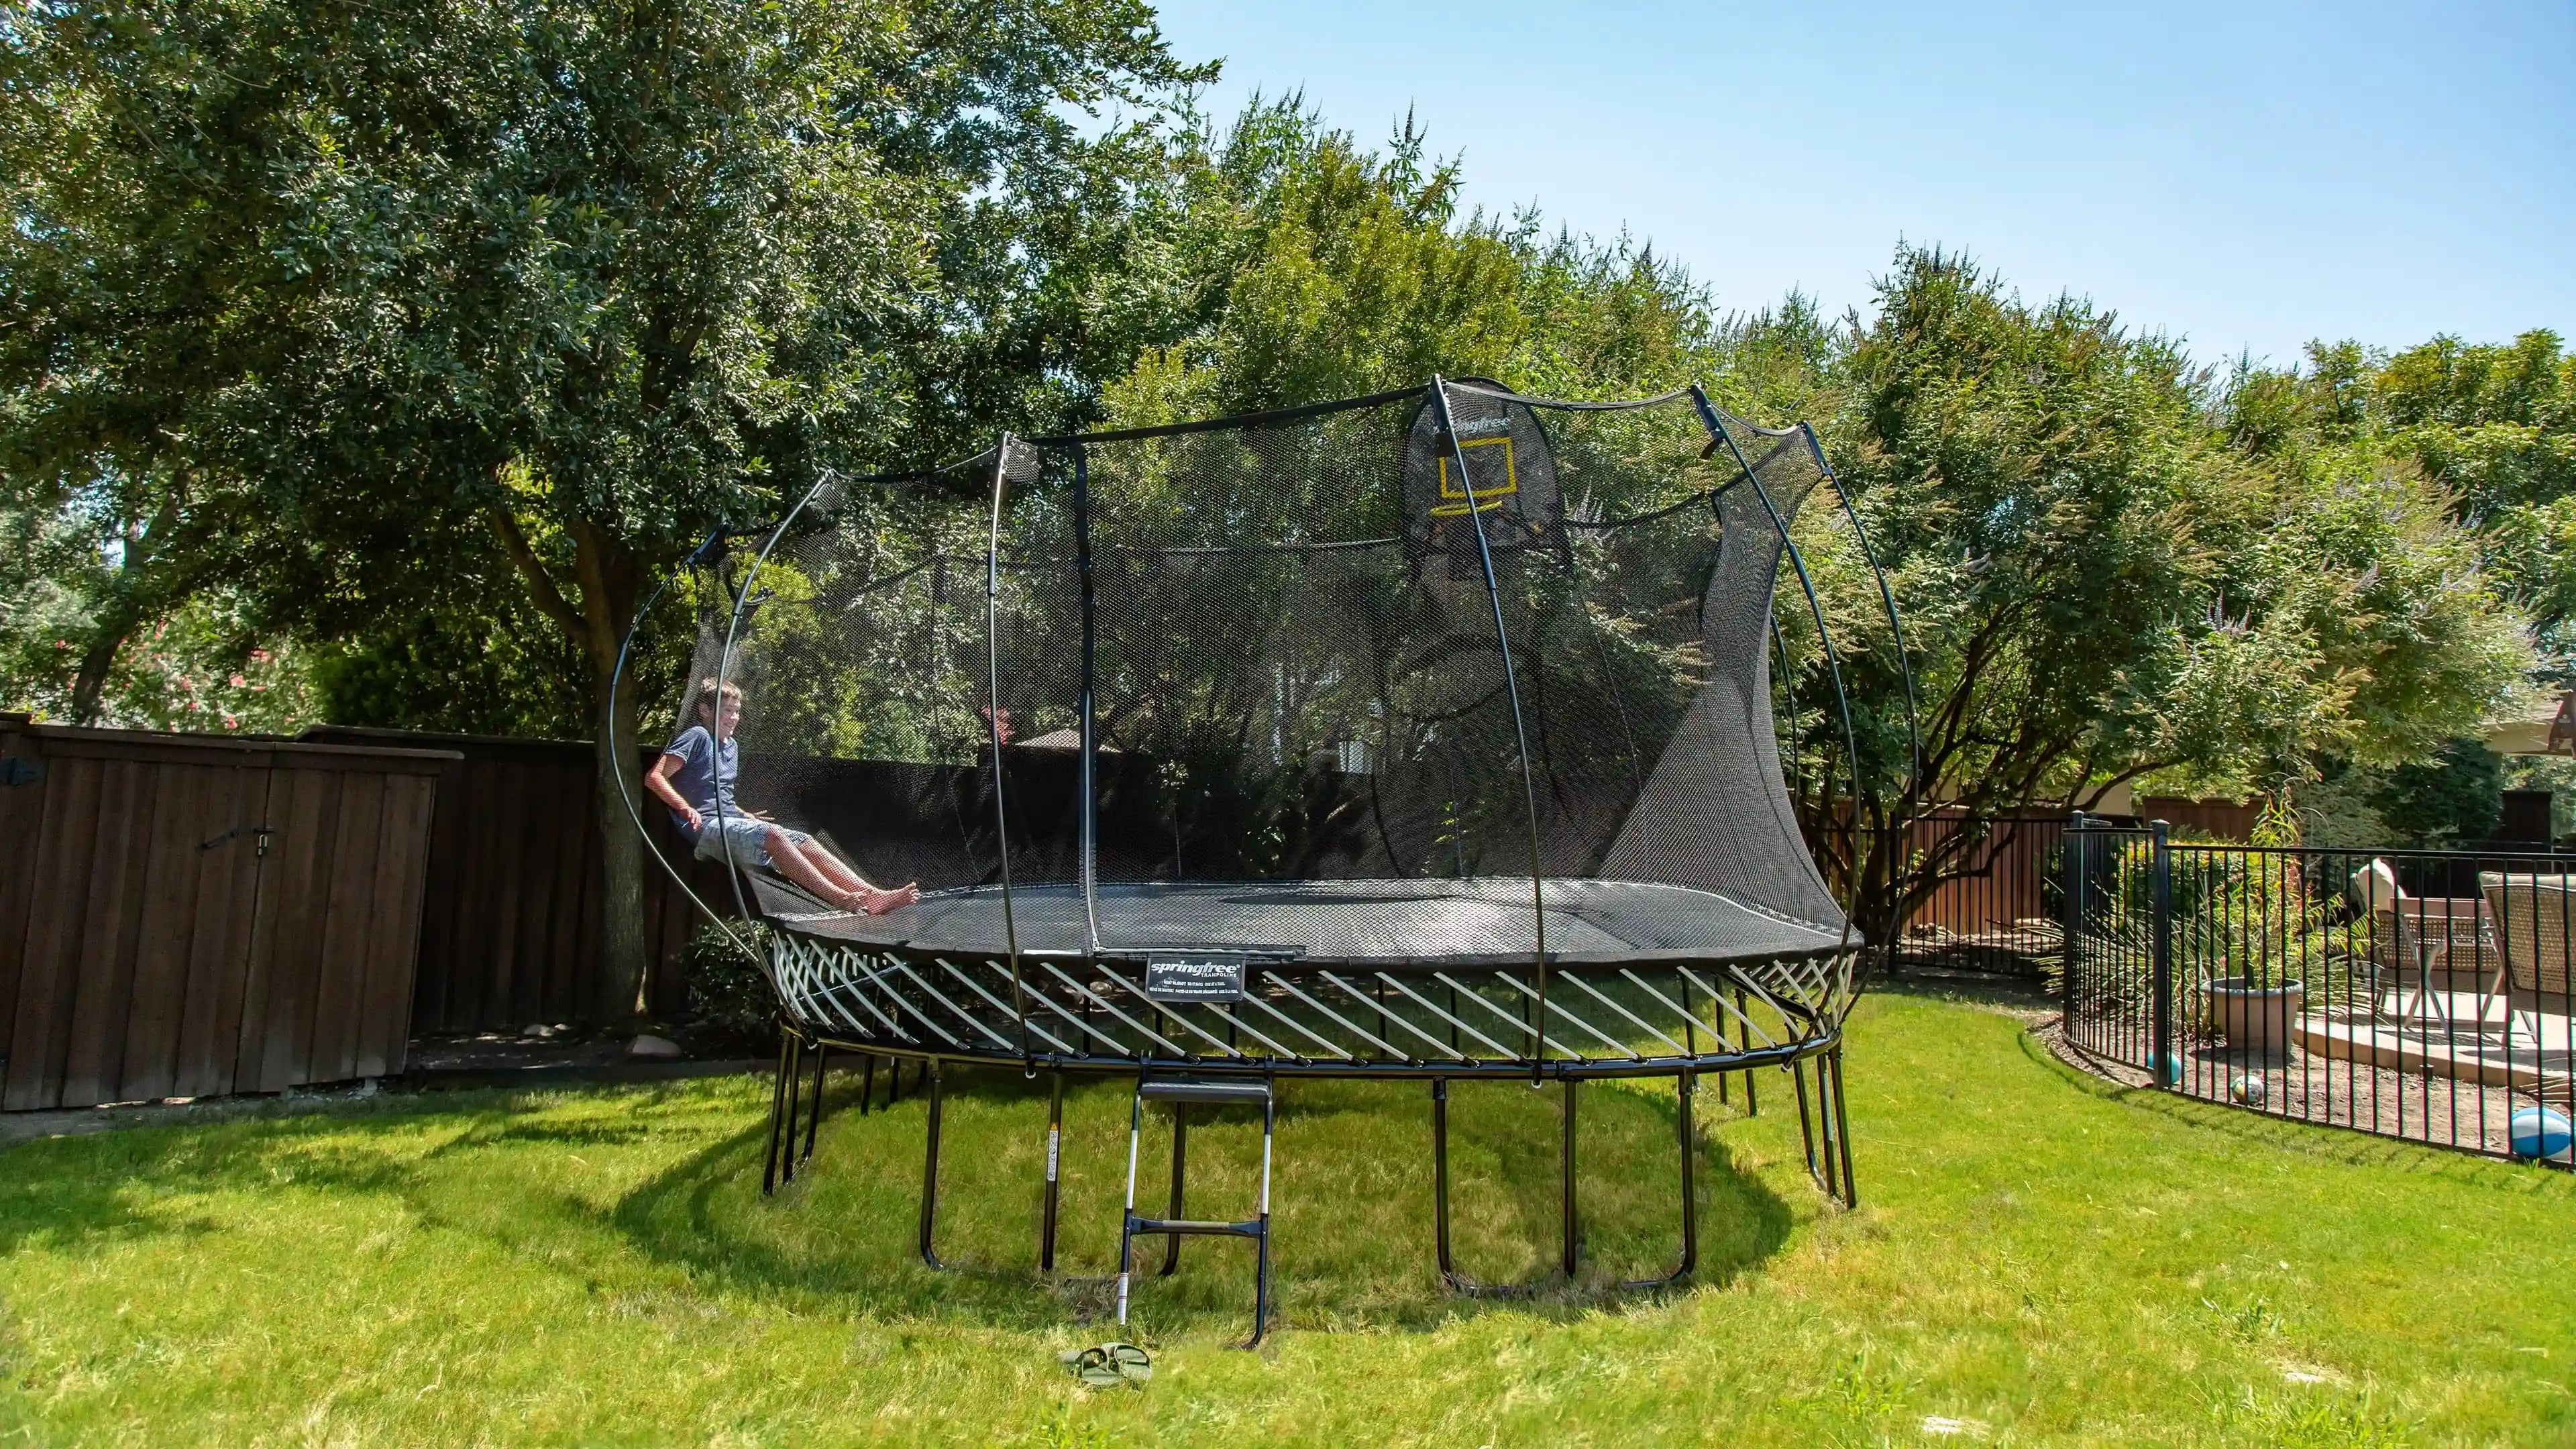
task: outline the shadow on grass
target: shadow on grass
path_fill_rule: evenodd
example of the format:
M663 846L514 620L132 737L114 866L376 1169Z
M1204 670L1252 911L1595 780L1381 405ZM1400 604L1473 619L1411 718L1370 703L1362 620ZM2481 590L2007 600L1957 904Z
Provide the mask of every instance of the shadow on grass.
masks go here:
M642 1254L740 1292L831 1302L843 1311L885 1317L933 1316L1021 1330L1108 1316L1126 1168L1128 1087L1098 1082L1068 1087L1057 1274L1036 1271L1045 1138L1045 1086L1008 1071L952 1073L945 1099L938 1246L951 1271L929 1271L916 1248L926 1109L918 1097L859 1116L855 1090L836 1081L816 1158L772 1199L759 1196L766 1123L713 1143L655 1175L616 1205L612 1222ZM1435 1272L1428 1088L1414 1083L1294 1082L1281 1090L1273 1198L1274 1303L1292 1326L1419 1329L1500 1306L1561 1317L1626 1299L1616 1282L1668 1272L1680 1244L1673 1096L1610 1082L1584 1088L1578 1121L1585 1266L1573 1281L1558 1273L1558 1088L1535 1094L1522 1084L1453 1084L1451 1110L1453 1233L1461 1269L1485 1279L1526 1281L1532 1297L1484 1300L1447 1293ZM1158 1278L1163 1241L1139 1239L1133 1332L1155 1338L1241 1335L1252 1304L1252 1253L1244 1243L1192 1241L1176 1277ZM1792 1209L1707 1134L1695 1154L1701 1249L1693 1284L1724 1283L1777 1253L1792 1228ZM1259 1197L1259 1113L1196 1109L1191 1119L1187 1210L1191 1216L1250 1216ZM1150 1214L1168 1206L1169 1118L1154 1111L1138 1167L1137 1205ZM1702 1115L1723 1112L1704 1088Z

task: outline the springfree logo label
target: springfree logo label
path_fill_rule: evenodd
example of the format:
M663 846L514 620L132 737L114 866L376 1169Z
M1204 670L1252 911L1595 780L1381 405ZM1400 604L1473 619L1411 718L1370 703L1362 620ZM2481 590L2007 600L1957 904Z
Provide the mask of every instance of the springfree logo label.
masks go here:
M1149 954L1146 963L1145 995L1160 1002L1237 1002L1244 998L1245 956L1219 953Z

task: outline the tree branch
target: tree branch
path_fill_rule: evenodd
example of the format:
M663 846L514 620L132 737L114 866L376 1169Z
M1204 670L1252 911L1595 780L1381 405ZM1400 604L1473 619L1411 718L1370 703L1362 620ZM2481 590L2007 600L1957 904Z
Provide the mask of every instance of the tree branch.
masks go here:
M532 595L540 610L561 627L576 645L588 650L587 622L564 598L556 583L535 554L524 533L506 505L496 503L489 506L490 517L505 552L529 583Z

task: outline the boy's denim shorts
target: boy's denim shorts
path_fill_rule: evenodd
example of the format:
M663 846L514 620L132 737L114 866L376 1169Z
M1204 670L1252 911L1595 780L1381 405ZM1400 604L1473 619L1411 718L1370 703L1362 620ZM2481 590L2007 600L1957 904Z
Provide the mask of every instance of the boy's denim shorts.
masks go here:
M790 841L800 847L811 842L808 834L744 815L729 814L720 819L709 812L696 842L695 857L704 860L727 860L736 865L754 865L763 869L776 869L765 845L768 832L773 829L784 830Z

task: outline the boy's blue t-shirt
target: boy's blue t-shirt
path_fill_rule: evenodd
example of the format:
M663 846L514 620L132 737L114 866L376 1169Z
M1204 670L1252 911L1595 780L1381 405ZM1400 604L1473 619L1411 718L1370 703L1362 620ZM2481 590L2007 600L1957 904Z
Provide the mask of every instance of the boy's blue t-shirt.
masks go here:
M710 822L719 814L731 817L740 813L732 792L738 769L739 741L729 737L718 744L704 725L687 728L668 745L665 752L683 761L670 780L676 791ZM675 823L687 834L686 820L674 813Z

